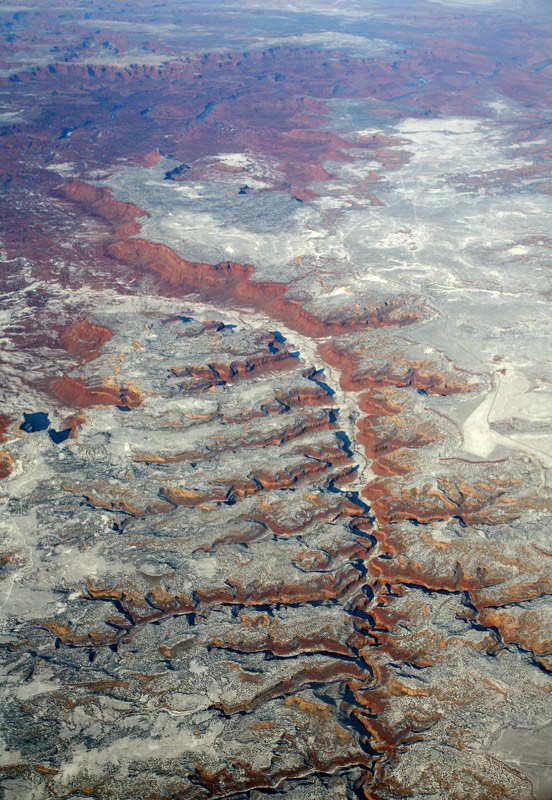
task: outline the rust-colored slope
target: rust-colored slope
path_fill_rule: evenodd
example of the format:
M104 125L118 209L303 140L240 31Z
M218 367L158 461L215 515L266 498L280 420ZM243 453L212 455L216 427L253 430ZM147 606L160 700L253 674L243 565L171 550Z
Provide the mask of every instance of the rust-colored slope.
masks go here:
M81 362L90 361L98 357L103 346L107 342L112 338L112 331L105 326L93 324L84 319L79 322L69 324L62 329L60 333L60 342L62 346L70 355L77 356Z
M0 480L5 478L11 473L11 469L13 465L13 460L9 453L3 450L0 450ZM6 415L0 414L0 442L5 441L7 437L6 437L5 432L7 431L10 421Z
M142 217L146 214L135 205L116 200L112 196L112 192L109 188L94 186L79 180L74 180L61 187L57 192L60 197L78 204L93 214L98 216L112 224L120 235L131 235L139 232L140 226L136 221L136 217Z
M108 244L107 251L109 256L127 264L134 270L143 270L155 272L167 283L185 293L196 290L202 292L208 289L210 300L228 298L238 305L245 304L260 309L294 329L306 335L323 336L361 329L365 327L380 327L411 324L420 318L419 314L405 308L406 303L403 298L381 303L349 316L346 312L340 317L321 318L306 310L301 302L285 297L288 288L286 284L275 282L261 282L253 280L254 267L229 261L216 264L189 261L181 258L166 245L154 243L141 239L126 239Z
M5 478L10 475L13 464L13 460L9 453L3 450L0 450L0 480Z
M130 409L141 405L143 399L139 390L130 382L123 386L117 385L114 381L110 383L96 386L89 385L82 380L65 375L61 378L53 379L49 385L49 390L52 396L61 401L64 405L82 408L98 405L109 405L124 406Z

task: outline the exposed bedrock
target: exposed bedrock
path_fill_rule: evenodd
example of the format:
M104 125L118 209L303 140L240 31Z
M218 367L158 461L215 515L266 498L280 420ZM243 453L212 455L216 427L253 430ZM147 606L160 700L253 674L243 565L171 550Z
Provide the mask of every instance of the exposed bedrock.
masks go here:
M57 462L44 450L51 472L33 493L39 527L52 542L47 568L38 553L31 567L16 542L1 555L7 578L22 569L62 600L63 614L53 602L19 621L4 648L15 675L29 673L44 687L33 705L20 692L6 699L20 732L12 734L25 776L55 792L144 797L215 797L280 786L291 791L298 778L313 787L322 775L340 776L347 798L353 791L368 799L415 796L422 779L423 791L448 792L448 774L468 770L472 796L526 798L524 781L485 758L485 733L465 715L476 706L498 724L508 677L521 661L538 665L542 676L550 669L550 647L544 598L552 592L543 551L523 538L520 520L548 509L534 464L531 481L519 479L520 461L474 464L446 456L459 437L447 414L429 415L432 396L449 403L449 387L462 394L479 389L466 375L438 363L404 358L384 329L355 334L356 350L345 333L325 361L311 363L267 330L151 313L118 327L83 324L64 335L70 343L104 339L100 356L52 384L58 398L71 409L87 406L87 418L74 413L70 427L80 435L61 444L65 458ZM62 754L45 744L38 760L30 733L53 715L73 731L88 730L90 759L124 744L125 776L107 766L99 771L74 744ZM425 758L439 747L446 767L420 777L408 758ZM537 708L545 694L537 679L529 697L508 689L512 708ZM365 450L375 474L361 494L348 489L361 467ZM153 730L156 752L144 760L137 745L144 730ZM364 367L368 354L379 377L377 383ZM461 657L470 667L459 676L454 667ZM507 540L496 536L507 525ZM19 439L23 459L27 439Z
M13 460L9 453L5 452L7 451L0 450L0 480L6 477L10 474L13 464Z
M274 319L282 321L291 328L311 336L322 336L370 327L378 327L411 324L420 318L419 313L410 309L406 300L401 298L369 307L363 313L322 319L305 309L298 300L286 297L287 285L275 282L263 282L251 280L255 267L229 261L218 264L191 262L181 258L165 245L134 238L114 242L107 247L107 255L127 264L134 270L145 270L157 273L162 280L185 294L194 290L208 290L211 299L218 294L220 300L229 299L239 305L251 305L265 311Z
M97 385L91 385L79 379L66 375L58 379L54 379L50 382L49 391L54 398L60 401L66 406L80 408L98 405L113 405L134 408L142 403L142 397L140 391L131 383L120 387L114 379L108 383Z
M86 318L78 322L71 323L63 327L60 333L60 342L62 346L70 355L77 356L83 361L93 360L99 356L103 345L112 338L112 332L105 326L97 325L90 322Z
M549 294L544 282L551 241L541 229L548 210L550 73L546 27L479 8L379 8L375 17L353 1L347 15L268 13L224 3L212 16L217 46L235 51L198 54L206 10L143 2L53 9L40 0L31 8L6 7L0 83L3 89L0 217L3 229L0 309L3 327L0 433L0 605L5 623L0 635L0 794L12 798L126 800L265 800L270 794L297 800L548 800L536 781L552 695L550 496L539 454L547 385L535 358ZM275 46L260 46L256 25L274 26ZM539 427L522 417L520 407L534 411Z
M113 780L126 796L207 798L320 780L319 775L340 775L348 798L354 792L370 800L427 794L450 796L449 773L469 784L472 797L527 799L526 780L485 757L488 731L502 724L500 703L520 664L548 676L551 662L546 598L552 591L546 570L545 542L527 542L523 526L550 510L537 463L524 456L477 463L456 456L463 437L446 404L486 391L486 378L458 370L443 355L421 358L402 348L392 330L409 328L409 338L428 310L405 296L325 309L291 296L287 284L255 282L252 265L187 261L166 246L135 237L139 209L114 200L108 191L77 184L64 195L108 224L107 254L131 275L153 275L166 295L208 295L239 310L226 312L239 323L156 313L110 321L97 315L64 326L59 342L79 367L49 381L50 396L61 405L69 438L60 444L63 461L43 450L49 471L30 496L38 508L39 530L52 539L54 564L65 565L60 573L27 555L15 538L0 555L7 582L15 575L43 575L44 591L63 597L63 614L52 604L19 622L5 649L17 675L32 665L37 680L52 684L32 706L17 696L9 697L9 711L19 722L13 741L29 771L36 762L48 770L25 780L51 781L52 793L82 791L109 798ZM73 730L93 730L89 758L124 743L125 776L121 779L108 766L99 773L76 746L64 756L46 747L39 760L32 752L32 732L54 713ZM535 715L545 699L546 679L535 676L529 693L508 688L512 720L518 719L526 704ZM153 727L156 732L155 778L136 744ZM249 323L244 310L262 312L277 321L283 335ZM10 447L5 473L25 457L26 437ZM420 775L417 766L438 749L440 767ZM469 710L484 708L484 725ZM459 677L453 666L460 660L467 665ZM7 607L18 600L11 589Z

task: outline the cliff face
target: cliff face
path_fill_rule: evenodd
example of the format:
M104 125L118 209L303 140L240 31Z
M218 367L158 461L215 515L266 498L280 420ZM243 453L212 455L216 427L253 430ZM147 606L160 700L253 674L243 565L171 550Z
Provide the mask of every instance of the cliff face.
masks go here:
M552 149L548 128L550 64L541 56L552 37L546 24L513 21L506 11L408 7L367 12L364 3L325 8L336 17L335 32L315 30L318 18L229 4L215 13L186 3L53 8L40 0L33 8L6 8L0 17L3 45L0 78L9 111L2 111L0 305L2 323L0 445L0 654L2 659L0 793L12 797L260 800L270 794L290 795L291 800L431 798L446 800L548 800L550 767L540 754L552 694L549 450L547 346L548 186ZM205 29L221 52L197 50ZM24 425L33 413L45 426Z
M10 474L13 461L9 453L3 450L0 450L0 479L7 477ZM6 437L5 433L8 429L10 420L6 415L0 415L0 442L5 441Z
M71 323L63 327L60 333L60 342L62 346L70 355L79 357L84 361L93 360L100 355L101 349L105 343L109 341L112 337L112 332L105 326L95 325L84 319L78 322Z
M65 405L88 405L89 422L85 422L56 492L45 491L43 511L67 519L62 539L70 547L91 547L104 564L115 564L122 545L126 564L89 578L70 602L70 617L42 616L38 636L62 663L69 654L76 671L59 696L50 697L64 721L70 710L95 695L140 704L143 690L155 705L152 720L173 712L178 720L179 757L162 763L172 772L171 791L199 797L219 795L340 769L356 781L372 762L341 704L339 685L368 678L354 626L341 608L361 591L364 573L363 560L373 545L370 516L364 503L348 488L359 467L345 444L350 426L332 402L332 387L281 339L263 330L153 315L125 319L132 329L109 340L110 353L122 352L119 381L129 387L131 374L142 373L142 403L122 412L119 385L106 379L89 389L83 377L108 371L113 360L107 353L81 369L83 380L66 376L53 386ZM116 453L95 440L99 418L110 433L109 441L126 440L125 470L116 481L110 468L99 477L97 461ZM146 792L146 776L140 766L136 776L123 781L124 794L141 796ZM213 722L230 748L215 755L208 742ZM61 780L66 790L97 785L83 775ZM33 723L35 709L17 710L24 731ZM117 742L103 725L99 740L111 748ZM97 525L108 518L107 537L96 540ZM203 694L204 668L214 679L208 695ZM324 685L329 696L321 702L313 687ZM181 757L190 765L184 776L176 765ZM235 741L240 741L240 763L232 755ZM274 670L260 668L267 658L274 660ZM102 678L91 677L99 667L108 671ZM228 352L234 357L228 364L220 359ZM167 352L178 367L160 357Z
M0 452L0 479L6 478L11 472L13 464L13 460L9 453L2 450Z
M48 657L53 675L71 673L36 705L8 703L25 740L47 713L70 726L74 708L81 708L86 731L98 696L136 716L132 741L138 742L152 723L163 728L159 739L164 750L178 741L178 752L159 759L175 793L198 798L219 797L301 779L311 787L318 774L345 776L329 786L377 799L411 791L411 778L397 781L395 769L415 747L428 758L439 740L454 751L453 775L458 781L468 768L470 792L485 781L489 797L524 797L524 783L497 769L489 786L486 761L468 741L480 729L468 720L477 708L493 721L500 718L510 659L529 657L545 671L551 669L544 599L552 590L542 549L526 540L518 523L526 516L551 511L539 485L538 466L517 460L477 463L442 456L457 434L450 419L423 411L433 394L445 401L480 389L447 362L404 359L391 328L356 330L318 349L328 360L308 361L308 337L298 334L298 354L291 333L252 328L240 312L225 311L226 321L134 312L109 325L101 356L54 382L50 391L67 407L88 407L88 418L73 418L81 427L78 445L64 451L69 462L32 497L45 531L55 530L61 544L50 567L68 550L91 551L102 570L68 581L63 615L51 608L24 623L8 644L9 660L16 665L31 638ZM64 791L124 792L126 796L148 796L152 780L163 797L166 777L152 778L149 763L127 753L133 776L94 780L91 765L54 773ZM102 716L88 752L117 747L121 731ZM510 702L539 706L541 688L529 694L509 691ZM65 339L97 338L98 326L79 325ZM501 668L489 675L485 664L502 652ZM15 569L16 549L4 553L5 569ZM450 777L436 773L435 785L446 793ZM19 460L29 451L31 435L20 440ZM42 761L55 764L55 751L46 751ZM457 671L459 657L470 669ZM496 535L508 526L507 541ZM166 730L167 716L178 721Z
M53 380L50 385L50 391L54 398L58 399L66 406L80 408L98 405L108 405L125 406L129 408L134 408L141 404L142 400L140 392L133 386L118 386L114 381L107 384L92 386L88 385L83 381L65 375L61 378Z
M156 273L164 283L169 284L173 293L176 288L180 295L198 291L206 298L218 298L221 303L228 299L235 304L247 304L266 312L273 318L306 335L320 337L364 328L403 325L418 321L422 314L408 306L404 298L394 298L379 305L374 304L366 307L363 314L347 315L347 309L338 309L336 317L330 316L321 318L304 307L304 303L285 296L289 287L284 283L260 281L253 279L254 267L230 261L214 264L187 261L181 258L168 246L134 238L130 238L109 244L106 251L110 257L128 265L132 271L139 270ZM110 211L108 206L103 212L108 219Z

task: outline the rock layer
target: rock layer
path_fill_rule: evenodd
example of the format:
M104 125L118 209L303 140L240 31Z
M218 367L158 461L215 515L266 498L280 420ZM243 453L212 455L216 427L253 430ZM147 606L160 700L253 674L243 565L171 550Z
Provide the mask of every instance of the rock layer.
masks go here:
M538 763L540 738L550 716L552 656L547 424L541 410L547 378L536 358L549 292L543 281L550 241L539 226L546 216L551 147L547 130L550 66L543 56L551 31L487 9L379 7L329 5L324 16L230 6L215 12L139 1L131 6L4 9L1 81L9 108L2 116L0 317L5 325L2 355L0 596L2 675L0 789L9 797L169 798L255 800L278 793L296 800L413 798L547 800L547 763ZM205 21L219 34L220 52L198 52ZM21 428L22 417L44 415L46 429ZM521 747L528 730L535 739L531 758ZM521 752L507 751L511 735Z

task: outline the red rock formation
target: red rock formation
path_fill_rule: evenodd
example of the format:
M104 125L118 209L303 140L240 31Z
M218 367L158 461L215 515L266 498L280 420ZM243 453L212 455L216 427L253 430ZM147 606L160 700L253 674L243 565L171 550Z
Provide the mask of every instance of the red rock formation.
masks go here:
M11 472L13 464L13 460L9 453L3 450L0 450L0 480L6 478Z
M430 33L409 20L408 44L390 58L364 59L300 47L183 58L161 66L51 63L0 77L1 84L19 89L20 108L39 110L31 124L5 126L1 172L11 193L6 201L7 246L28 257L38 278L71 281L53 272L58 254L70 252L83 280L103 289L114 279L99 247L81 240L77 250L67 233L83 213L110 235L108 254L124 264L124 292L142 273L156 277L168 293L202 292L210 297L259 308L309 336L331 336L368 327L409 324L421 316L398 301L324 319L301 301L286 298L287 285L254 282L253 268L227 261L217 265L186 261L164 246L128 238L139 231L139 208L113 199L110 191L75 181L60 192L65 201L45 210L32 205L27 163L32 165L32 178L51 188L55 179L43 166L69 152L76 164L109 169L150 149L141 162L147 166L158 162L160 136L178 159L198 160L212 153L244 151L269 155L284 174L270 187L287 190L301 201L313 197L309 182L328 180L327 161L354 160L353 148L391 170L409 158L402 141L379 135L357 141L317 128L333 97L362 98L375 113L391 117L478 114L477 76L493 79L493 93L547 108L551 101L545 73L536 72L547 32L523 40L523 55L511 60L496 51L511 35L511 24L498 21L486 41L462 13L446 16L434 13ZM469 691L457 698L454 687L435 687L429 678L413 689L380 663L387 657L425 670L449 652L450 641L432 637L421 591L469 595L471 605L462 619L490 631L486 642L464 645L497 653L504 645L520 647L550 671L548 621L536 611L511 607L551 593L546 549L512 553L460 534L451 542L436 537L430 523L455 520L454 526L495 525L547 507L539 493L513 476L480 475L473 465L428 461L432 481L416 480L416 470L441 431L419 420L403 397L413 390L439 395L473 391L459 374L447 373L430 362L396 357L363 369L353 353L331 342L322 346L321 357L342 371L342 389L361 392L359 435L378 478L364 490L377 524L372 528L377 545L369 560L367 577L353 564L328 572L338 557L355 562L366 561L366 545L334 542L318 549L310 544L291 556L298 573L287 582L228 579L199 586L196 595L90 585L85 599L116 604L119 614L108 621L116 630L79 632L67 623L51 622L49 630L63 644L81 647L114 645L135 626L221 604L255 606L266 603L324 603L345 597L356 629L350 637L328 630L286 638L270 621L247 637L216 637L214 645L250 651L265 648L281 656L322 650L340 657L329 667L314 667L306 661L293 677L254 696L254 705L301 688L304 682L340 682L346 690L340 715L350 701L352 713L378 759L357 748L337 753L338 744L351 733L331 730L329 706L294 694L283 701L285 708L314 719L310 758L287 772L276 752L268 775L239 759L223 768L190 765L194 787L173 780L169 793L175 797L229 796L257 786L276 788L288 777L303 777L315 771L338 773L342 766L361 765L367 778L357 791L371 800L420 794L485 798L515 797L465 763L480 784L466 788L428 760L417 774L435 773L433 791L384 774L393 758L424 737L444 713L408 703L436 698L446 709L469 701ZM207 490L165 487L165 499L148 505L112 491L80 490L89 505L140 517L186 505L182 513L202 515L229 496L252 497L247 514L278 537L309 531L314 540L323 523L350 516L361 533L372 529L361 505L323 487L348 476L344 451L322 445L295 449L306 459L288 469L238 476ZM110 383L97 386L66 376L51 382L52 393L70 406L112 404L136 407L142 400L138 389ZM290 360L284 356L187 368L185 374L209 383L215 370L224 381L239 380ZM322 387L279 394L262 408L234 415L242 422L292 406L328 403ZM99 352L105 335L85 320L63 330L62 345L77 358ZM540 148L538 168L490 172L474 182L474 187L515 186L549 174L547 148ZM285 515L285 503L262 503L265 490L294 487L310 476L318 487L295 517ZM49 44L40 33L41 4L33 13L37 31L28 33L14 14L17 34L4 42L8 54ZM200 545L207 550L254 538L256 532L222 528L217 537ZM118 792L104 775L100 783L65 786L63 793L104 796ZM270 436L250 440L257 445L273 445L302 436L301 428L285 426ZM55 774L49 766L17 764L6 767L14 777ZM114 125L100 98L112 92L123 99L124 111ZM374 170L355 189L364 202L381 203L369 190L382 179ZM101 693L125 686L125 681L98 680L73 685ZM406 105L390 103L423 73L432 76L428 86L415 84ZM124 49L135 45L134 35L110 29L110 40ZM188 639L158 649L169 660L188 648ZM82 29L80 17L63 19L68 41ZM282 730L282 740L293 750L303 717L293 731ZM249 711L244 703L220 703L224 713ZM63 422L74 433L85 417L76 414ZM327 736L334 748L328 757L321 754L318 742ZM136 1L141 19L154 19L151 7ZM178 46L154 41L160 52L178 52ZM67 122L75 133L69 141L58 133ZM0 476L10 466L8 454L0 454ZM214 97L210 121L198 118ZM242 169L214 165L220 174ZM237 99L241 126L225 123L236 119ZM375 593L373 599L360 591L361 584ZM398 35L403 16L393 17ZM153 456L158 465L172 457ZM268 721L256 723L259 736ZM161 797L148 785L148 797ZM283 69L286 86L276 81Z
M517 519L528 508L543 510L550 506L546 498L531 495L519 495L521 480L502 478L494 476L469 483L459 474L448 476L437 477L433 484L427 483L420 488L414 486L408 487L386 481L373 480L361 493L371 501L371 506L381 522L385 524L413 519L422 524L457 517L467 525L488 524L492 525Z
M405 299L398 299L369 308L362 312L339 318L322 319L304 309L301 302L284 297L288 287L284 284L275 282L259 282L250 279L255 269L250 265L245 266L229 261L214 265L198 262L191 262L179 257L167 246L140 239L127 239L110 244L107 249L108 255L126 263L134 268L154 271L167 283L184 291L209 289L209 299L229 297L236 302L250 304L267 312L274 318L282 320L290 327L307 335L318 336L341 333L368 327L379 327L410 324L419 319L419 315L411 311L404 312Z
M108 405L125 406L131 409L140 406L143 400L141 393L131 382L124 386L119 386L115 382L97 386L90 386L82 380L65 376L50 381L49 390L51 395L68 406L74 406L82 408L98 405Z
M199 288L207 286L215 289L234 284L247 278L253 271L253 267L239 264L229 261L214 265L200 262L191 262L177 256L175 252L165 245L155 243L142 239L127 239L114 242L108 246L107 252L110 257L132 264L136 268L148 269L158 273L163 280L174 286L187 286L191 288ZM109 215L109 207L104 214Z
M0 442L5 441L7 437L5 435L10 423L9 417L3 414L0 414Z
M212 589L199 588L193 593L199 602L208 604L219 603L237 603L244 606L255 606L276 603L288 604L334 600L342 596L361 581L361 573L352 565L337 573L321 574L294 582L283 581L276 585L264 585L257 581L247 586L234 579L227 581L229 586Z
M140 160L140 164L145 167L151 167L156 165L159 161L161 157L161 153L159 151L156 147L150 151L143 156Z
M105 343L111 339L113 334L106 326L97 325L90 323L85 319L79 322L69 324L62 329L60 333L60 342L62 347L70 354L74 356L78 356L81 363L93 360L99 356L101 349Z
M514 644L526 651L532 653L536 661L547 671L552 671L552 634L550 633L549 614L547 609L534 609L514 608L510 609L487 609L477 614L477 623L497 632L500 638L500 643L509 644Z
M9 453L3 450L0 450L0 480L4 479L11 473L11 469L13 465L13 460ZM0 414L0 442L4 441L8 438L5 434L9 426L10 420L6 415Z
M136 217L146 216L144 212L133 204L112 199L112 191L108 188L95 186L78 180L74 180L59 189L58 193L60 197L74 202L82 206L94 214L111 223L116 229L119 235L132 235L138 233L141 227L136 221Z
M324 430L331 430L334 426L329 414L321 416L308 416L299 421L267 434L260 432L251 432L245 437L237 440L220 437L214 440L209 440L207 449L168 454L164 456L147 453L137 453L133 459L137 462L148 462L160 464L169 463L177 463L183 461L200 461L204 459L211 460L215 455L221 455L227 452L245 448L278 446L310 434ZM323 449L305 448L297 448L298 452L333 464L348 460L348 456L344 452L332 447Z
M215 383L221 380L227 382L248 378L253 378L265 371L269 370L290 368L295 365L289 350L283 349L275 353L270 353L248 357L245 361L233 361L229 363L215 362L203 365L192 365L184 367L171 366L171 372L177 377L195 377L210 380Z
M161 487L161 496L171 503L177 506L193 506L202 505L208 502L223 502L227 494L223 492L215 492L203 491L195 489L190 489L182 487L173 488L169 487Z
M372 459L377 459L394 451L403 448L417 448L425 446L439 440L442 436L435 426L426 421L419 423L409 419L410 424L405 424L405 415L401 416L397 415L391 418L394 424L388 425L381 423L378 418L368 417L363 418L358 424L358 441L364 444L366 455Z
M78 413L67 416L63 419L62 424L62 429L67 429L68 427L71 431L68 438L76 438L78 434L78 428L85 424L87 417L82 413Z
M412 387L428 394L448 395L458 393L472 392L474 387L458 379L458 375L453 373L448 375L434 371L434 364L430 361L413 360L394 356L392 362L386 364L383 368L358 371L356 356L341 350L333 341L322 343L319 348L320 355L328 363L342 369L341 385L344 390L353 391L371 390L389 386L400 388ZM410 318L402 324L412 323L417 320ZM368 394L366 399L367 403L374 395Z
M310 407L326 405L332 400L327 390L320 386L313 387L303 387L289 390L288 392L276 391L276 398L278 402L278 406L281 410L281 405L289 407Z
M252 699L231 704L221 703L213 706L220 709L226 714L238 713L248 711L277 697L283 696L292 691L299 691L302 687L312 681L321 682L329 682L340 679L363 678L363 670L359 665L353 662L337 661L327 667L305 666L290 679L284 680L267 690L261 692ZM300 696L288 696L283 701L285 706L294 706L310 715L315 715L327 723L331 721L331 710L326 704L317 704L311 703ZM213 640L209 645L226 649L234 649L229 642ZM277 643L272 650L272 644L269 639L267 647L261 648L270 652L279 653ZM250 649L246 648L243 652L257 652L254 648ZM315 646L312 650L306 652L316 652ZM299 645L295 651L301 652ZM238 645L235 650L242 651ZM337 653L342 654L338 648Z

